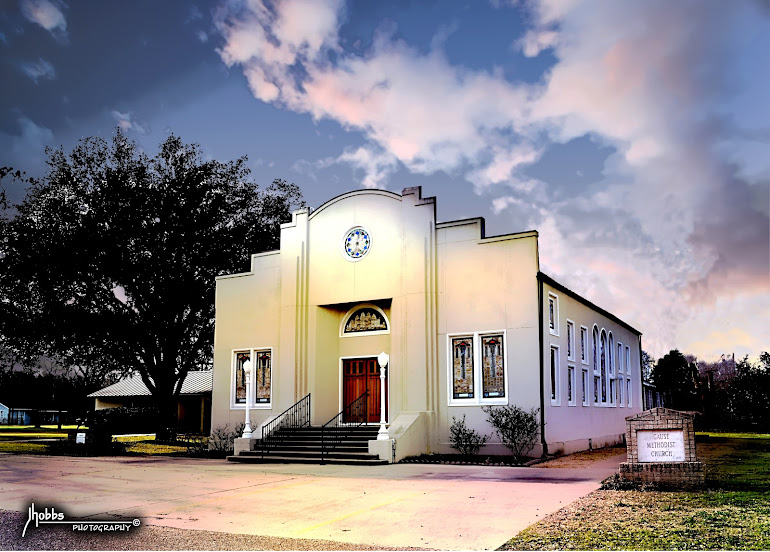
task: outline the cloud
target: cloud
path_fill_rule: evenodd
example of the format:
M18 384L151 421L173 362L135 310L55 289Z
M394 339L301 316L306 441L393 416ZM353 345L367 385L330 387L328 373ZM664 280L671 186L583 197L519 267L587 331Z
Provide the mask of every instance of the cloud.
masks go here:
M67 23L65 17L58 4L47 0L22 0L20 4L22 13L27 20L37 24L49 32L58 40L65 40L67 36Z
M524 2L529 28L512 42L527 56L535 57L548 48L555 60L536 85L511 82L501 73L452 64L441 50L451 27L441 29L427 53L400 40L392 25L381 25L367 50L344 48L339 36L346 9L340 1L227 2L214 16L214 25L225 40L218 54L229 67L240 66L255 98L284 109L338 122L365 142L318 164L347 163L360 175L363 185L382 187L399 166L417 174L463 175L479 193L489 193L493 216L510 213L540 231L542 266L557 278L645 330L656 355L675 345L674 337L710 308L736 316L747 297L766 298L770 290L770 228L767 205L757 206L757 198L767 198L767 156L758 156L751 183L730 148L743 139L765 139L770 121L748 119L749 124L732 124L727 107L737 88L767 77L753 66L739 74L737 59L748 51L768 46L767 19L754 4L689 1L610 2L545 0ZM601 179L588 187L567 189L566 183L533 179L526 174L552 144L563 144L586 134L614 152L606 159ZM763 323L752 327L764 343L770 342L770 324L765 313ZM764 113L759 105L749 113Z
M117 110L112 110L110 114L120 128L124 131L134 131L141 135L146 135L150 133L150 128L148 124L139 121L134 118L134 114L131 112L121 112Z
M55 69L51 63L41 58L34 62L24 62L20 64L20 67L23 72L36 83L37 85L40 79L54 79L56 75Z

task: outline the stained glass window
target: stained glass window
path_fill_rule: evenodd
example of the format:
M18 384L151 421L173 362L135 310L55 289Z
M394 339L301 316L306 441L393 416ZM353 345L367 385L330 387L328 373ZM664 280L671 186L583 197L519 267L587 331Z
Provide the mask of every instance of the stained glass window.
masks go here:
M381 331L388 331L388 326L385 317L376 309L369 307L364 307L353 313L348 319L344 329L345 334L352 333Z
M245 372L243 367L244 363L250 359L250 351L241 351L235 353L235 402L237 404L246 404L246 387Z
M483 397L487 398L498 397L505 397L504 351L503 350L503 335L489 335L481 337L482 355L483 385Z
M256 357L257 361L256 364L255 377L256 397L255 401L257 404L264 403L270 403L271 393L271 351L256 351Z
M453 398L457 399L464 398L474 398L474 378L473 355L473 337L457 337L452 339L453 375Z

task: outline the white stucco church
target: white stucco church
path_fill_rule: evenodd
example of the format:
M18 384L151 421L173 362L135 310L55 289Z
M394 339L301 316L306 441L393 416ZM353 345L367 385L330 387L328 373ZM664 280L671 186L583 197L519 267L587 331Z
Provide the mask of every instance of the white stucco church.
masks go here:
M250 272L217 278L212 427L243 422L247 398L255 438L260 428L310 393L309 421L319 427L368 390L368 422L377 427L384 418L386 434L370 443L369 451L390 462L419 453L450 452L449 429L454 416L482 433L494 435L480 454L507 454L481 412L484 405L513 405L541 410L541 441L530 454L570 452L617 443L623 439L626 417L641 412L641 334L636 329L540 272L537 231L486 237L483 217L438 223L435 198L422 198L420 188L405 188L401 194L380 190L357 190L334 198L314 210L306 207L293 213L292 221L281 226L280 250L252 255ZM244 369L245 362L253 366L248 398ZM377 356L387 354L386 370L382 371Z

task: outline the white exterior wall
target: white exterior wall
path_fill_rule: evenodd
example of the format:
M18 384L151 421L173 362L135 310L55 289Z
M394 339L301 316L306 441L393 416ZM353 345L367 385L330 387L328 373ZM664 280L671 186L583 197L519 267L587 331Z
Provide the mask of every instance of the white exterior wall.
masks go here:
M480 454L507 454L481 408L486 404L514 404L527 409L540 407L537 281L537 232L532 232L482 239L481 219L438 224L439 278L438 282L439 296L438 312L440 393L438 422L439 450L445 453L453 452L449 440L449 430L454 418L460 420L465 415L466 425L492 437ZM504 349L507 378L506 398L502 401L480 399L465 403L452 399L451 335L473 333L504 332Z
M639 335L563 291L543 283L543 350L545 433L549 453L569 453L590 448L587 440L591 438L591 447L597 448L622 442L625 434L625 417L637 414L642 410L641 374L639 352ZM623 379L630 377L632 382L631 406L627 405L627 393L624 387L622 407L617 401L597 404L593 400L593 356L592 333L594 325L613 337L613 360L617 368L617 346L619 342L623 347ZM552 346L558 346L557 400L555 405L551 398L550 350ZM558 307L556 315L558 322L556 330L557 335L553 335L549 326L549 294L556 298ZM569 359L567 353L567 321L573 322L575 330L575 358ZM571 406L567 400L568 369L572 365L575 369L575 387L576 399ZM581 373L584 368L588 371L588 404L583 406ZM580 331L581 326L587 327L586 364L581 360ZM630 357L630 375L626 367L626 346ZM616 377L622 375L615 369Z

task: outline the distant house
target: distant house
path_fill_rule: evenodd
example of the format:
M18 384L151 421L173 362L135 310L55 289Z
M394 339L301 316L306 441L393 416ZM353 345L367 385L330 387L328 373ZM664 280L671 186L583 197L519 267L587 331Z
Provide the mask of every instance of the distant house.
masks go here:
M212 370L188 372L182 386L177 407L179 426L179 430L206 434L210 433L211 419ZM87 396L95 399L95 410L99 410L117 407L139 407L152 405L152 395L138 374L132 374L109 386Z
M32 425L36 423L45 424L57 424L60 417L66 418L67 412L55 410L42 410L35 408L17 407L13 405L7 405L0 402L0 424L7 425Z

